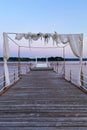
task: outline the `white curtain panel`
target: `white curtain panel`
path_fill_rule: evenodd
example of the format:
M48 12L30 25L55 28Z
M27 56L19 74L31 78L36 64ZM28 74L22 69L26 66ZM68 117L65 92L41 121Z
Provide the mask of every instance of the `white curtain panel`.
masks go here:
M82 67L82 63L83 51L83 34L77 34L73 35L69 35L69 40L70 46L75 56L80 58L80 66L79 73L77 78L77 82L78 86L81 86L81 79L80 81Z
M82 41L83 37L82 39L83 35L81 34L77 34L73 35L69 35L69 40L70 46L73 52L76 57L82 58L83 54L83 39Z
M6 86L10 85L10 81L9 72L7 64L7 61L4 57L4 68L5 80L5 86Z
M4 41L3 46L3 52L4 58L8 60L9 58L9 49L8 38L6 33L3 33L3 43Z
M69 34L67 35L59 35L59 40L60 38L61 43L65 44L69 43L72 51L75 56L81 58L82 58L83 54L83 34L70 34L72 35Z
M8 71L7 61L9 58L9 49L8 38L6 33L3 33L3 41L4 39L3 43L4 41L3 46L3 51L4 63L4 67L5 81L7 87L10 83L9 70Z

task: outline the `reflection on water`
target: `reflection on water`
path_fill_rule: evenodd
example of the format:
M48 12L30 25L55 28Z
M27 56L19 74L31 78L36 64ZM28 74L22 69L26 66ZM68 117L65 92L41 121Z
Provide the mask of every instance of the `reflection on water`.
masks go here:
M70 71L71 70L78 74L78 72L80 68L80 62L79 61L75 62L77 61L73 62L75 61L70 62L72 61L68 62L65 62L65 66L66 70ZM17 70L18 70L18 63L16 62L8 62L9 71L11 72ZM57 68L55 69L59 69L57 70L61 69L62 66L63 68L64 62L49 62ZM21 62L21 70L25 69L26 66L29 67L31 63L32 64L35 64L35 62ZM83 62L82 68L83 72L83 73L87 74L87 66L86 62ZM0 75L2 75L4 73L3 62L0 62Z
M54 68L54 72L55 70L59 76L60 74L62 76L64 73L64 65L65 67L65 76L67 73L70 79L70 72L72 72L75 76L74 75L74 80L73 80L75 84L77 83L77 79L79 75L80 66L80 62L76 61L78 62L74 61L76 62L65 62L65 65L64 62L49 62L50 65L52 65L50 66ZM31 67L35 67L36 62L21 62L20 67L20 72L21 70L22 74L25 74L28 67L28 69ZM8 62L8 66L9 70L10 73L16 71L18 71L18 63L16 62ZM87 76L86 78L87 72L87 66L86 62L83 62L82 67L83 75L84 73L83 80L87 82ZM4 71L3 62L0 62L0 76L4 74ZM85 82L83 83L85 88L87 88L87 84ZM4 80L0 78L0 83L3 82L1 80ZM41 64L44 62L39 62Z

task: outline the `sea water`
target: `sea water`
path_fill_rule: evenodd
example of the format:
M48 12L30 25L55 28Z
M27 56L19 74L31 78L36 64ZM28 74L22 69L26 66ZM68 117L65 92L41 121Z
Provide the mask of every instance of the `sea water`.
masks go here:
M65 68L67 71L71 70L76 73L78 73L78 72L80 68L80 62L78 61L67 61L69 62L65 62ZM18 62L8 62L9 73L10 72L12 72L17 70L18 72ZM53 66L58 67L55 69L59 69L58 70L63 68L64 66L64 62L58 62L60 61L56 62L49 62L49 64L51 64ZM27 69L25 68L30 66L31 63L33 67L35 64L35 62L21 62L21 67L20 65L21 70ZM83 74L84 72L87 76L87 64L84 64L87 62L83 62L82 64L82 68ZM3 75L4 73L4 63L2 62L0 62L0 75ZM40 62L42 64L45 62Z
M70 70L73 74L74 73L75 76L73 77L77 78L79 74L80 70L79 72L80 68L80 62L78 61L67 62L63 63L65 62L61 62L57 61L59 62L48 62L48 64L52 65L50 66L54 68L54 72L55 71L59 74L57 75L61 75L64 74L64 70L65 68L65 72L69 74L67 75L70 75ZM21 62L20 65L20 69L23 75L24 74L26 73L26 69L28 68L29 70L29 67L35 67L36 62ZM18 73L18 62L8 62L8 68L10 73L17 71ZM85 76L84 75L84 79L87 83L87 63L86 65L84 61L82 64L82 71ZM2 62L0 62L0 77L4 75L4 63ZM0 83L1 83L3 79L0 78ZM40 64L44 64L44 62L40 62ZM84 86L87 87L87 84Z

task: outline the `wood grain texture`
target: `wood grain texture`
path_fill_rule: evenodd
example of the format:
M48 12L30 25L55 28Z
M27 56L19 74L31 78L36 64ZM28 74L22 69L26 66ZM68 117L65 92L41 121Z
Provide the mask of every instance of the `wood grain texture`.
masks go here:
M60 77L50 69L46 70L40 70L38 69L37 71L35 70L30 71L29 73L23 76L21 80L7 91L7 92L0 96L0 130L87 130L87 95L77 88L71 84Z

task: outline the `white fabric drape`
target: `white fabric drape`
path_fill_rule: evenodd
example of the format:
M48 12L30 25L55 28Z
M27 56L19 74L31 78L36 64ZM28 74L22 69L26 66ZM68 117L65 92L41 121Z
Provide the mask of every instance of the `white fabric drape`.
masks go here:
M60 38L61 43L65 44L69 43L72 51L75 56L81 58L82 58L83 52L83 34L71 34L73 35L67 34L69 35L59 35L59 40Z
M3 54L4 58L8 60L9 58L9 51L8 38L6 33L3 33L3 43L4 41L3 46Z
M40 36L36 34L32 34L34 35L31 35L31 39L35 41L39 39L40 37Z
M5 78L5 82L6 86L10 84L9 72L7 64L7 60L9 59L9 49L8 38L6 33L3 33L3 41L4 39L3 43L4 41L3 46L3 50L4 64L4 70Z
M52 35L53 45L54 43L55 41L57 46L58 44L58 34L56 32Z
M17 33L15 39L17 40L21 40L24 35L25 34Z
M69 43L72 51L75 56L80 58L81 61L80 66L78 79L78 83L81 87L80 76L82 67L82 63L83 51L83 34L57 34L57 32L54 32L54 34L47 34L49 33L41 34L43 33L34 34L30 33L26 34L22 33L24 34L16 34L16 38L17 40L21 40L23 36L24 37L26 38L24 39L29 39L29 42L31 40L35 40L35 41L39 39L40 37L43 38L44 38L45 43L49 43L48 42L50 38L51 37L53 41L53 45L55 41L57 46L60 42L61 43L65 44Z
M69 43L72 51L75 56L80 58L80 66L77 78L76 77L77 81L77 85L80 86L81 86L81 79L79 78L81 78L82 64L83 50L83 34L73 34L71 35L61 35L59 36L61 43L65 44L68 43Z
M72 34L74 35L69 35L69 43L72 50L75 56L80 58L80 66L79 73L77 78L77 82L78 86L81 86L81 79L79 78L81 78L82 64L83 50L83 34L74 34L76 35Z
M47 44L50 38L51 37L53 41L53 44L55 41L58 46L59 42L64 43L62 44L66 44L69 43L72 51L75 56L80 58L81 62L80 61L80 66L78 78L78 82L79 86L81 86L80 77L81 72L82 68L82 64L83 50L83 34L67 34L69 35L65 34L57 34L57 32L53 33L55 34L44 33L46 34L39 33L35 34L30 33L24 34L26 33L17 33L15 38L16 40L20 40L24 37L25 39L29 39L29 45L33 39L34 41L38 40L40 37L41 39L44 38L44 40ZM8 37L6 33L3 33L3 37L4 41L3 47L4 63L4 69L5 75L6 85L9 85L10 83L9 73L7 63L8 58L9 60L9 50Z
M17 40L21 40L24 36L25 39L29 39L29 41L35 40L34 41L38 40L38 39L43 37L45 42L48 43L48 42L50 38L51 37L53 41L53 45L55 41L58 46L59 41L60 42L64 44L69 43L72 50L75 56L80 57L81 59L82 55L83 51L82 53L83 49L83 42L82 44L83 40L83 34L70 34L72 35L68 34L69 35L65 34L57 34L57 32L53 33L55 34L44 33L46 34L38 33L37 34L31 33L26 33L28 34L22 33L17 33L15 39Z
M66 44L69 42L69 39L67 35L59 35L59 40L60 38L61 43Z
M5 86L6 86L10 85L10 81L9 72L7 64L7 61L4 57L4 68L5 80Z
M48 33L44 34L43 33L44 43L48 43L50 39L50 36L52 36Z
M73 52L76 57L82 58L83 54L83 39L82 41L83 37L82 39L83 35L81 34L76 34L78 35L74 34L76 35L69 35L69 40L70 46Z

